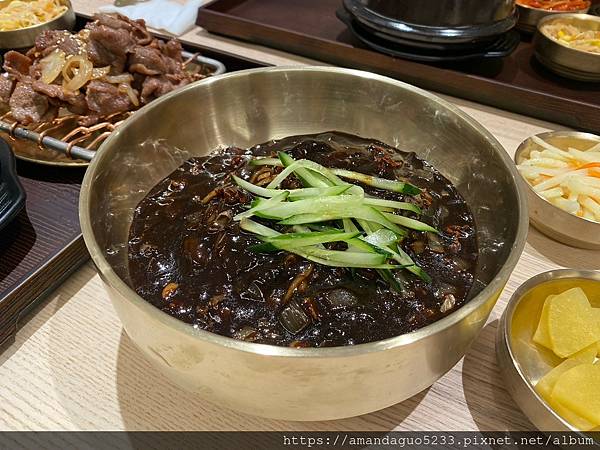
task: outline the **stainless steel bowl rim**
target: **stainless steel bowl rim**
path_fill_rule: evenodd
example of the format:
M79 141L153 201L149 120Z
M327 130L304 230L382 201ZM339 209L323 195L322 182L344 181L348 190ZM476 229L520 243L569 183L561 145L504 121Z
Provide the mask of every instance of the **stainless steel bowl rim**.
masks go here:
M538 274L527 280L516 289L507 304L504 314L505 318L502 332L502 336L509 354L511 360L521 380L527 387L539 402L544 406L547 411L572 431L578 432L580 431L573 427L551 408L539 394L535 390L532 384L525 376L523 372L519 361L515 358L510 339L512 327L512 320L516 307L524 296L531 290L540 285L550 281L564 279L588 279L600 282L600 272L592 270L562 269L557 269Z
M70 0L66 0L67 9L60 14L44 22L26 27L19 28L14 30L0 30L0 37L4 33L20 31L33 31L37 28L41 28L53 21L59 19L64 16L68 14L70 9L72 9L71 5Z
M577 11L566 13L555 14L543 17L539 21L537 25L537 31L545 37L560 46L567 49L584 55L592 55L592 57L600 57L600 54L581 50L568 46L556 40L543 31L542 28L546 23L563 18L571 18L576 17L577 19L593 21L600 23L600 17L584 13L588 10L587 9L578 13Z
M549 137L573 137L581 139L589 139L600 143L600 136L591 133L572 131L550 131L534 135L542 139ZM583 217L580 217L563 210L550 202L539 194L527 180L518 172L520 177L527 186L528 190L530 191L549 205L553 207L557 214L573 217L587 223L597 225L600 233L600 223ZM514 161L515 165L519 165L519 159L528 146L531 141L531 137L529 137L520 144L514 156Z
M588 11L590 7L577 10L568 11L558 11L550 10L542 8L538 8L527 5L522 4L517 1L515 4L519 7L536 11L547 13L551 15L551 17L555 17L557 15L563 14L584 13Z
M79 214L84 240L101 278L108 285L133 302L142 310L152 314L167 326L176 330L204 341L249 353L281 357L314 358L324 358L354 356L400 347L428 337L454 324L473 312L482 304L501 292L503 287L501 274L510 273L516 265L525 244L528 225L527 200L521 189L515 189L518 200L519 221L515 240L502 267L491 282L473 298L460 308L442 319L413 332L384 340L350 346L319 348L303 348L299 349L247 342L223 336L194 327L171 316L157 308L142 298L116 274L100 250L95 239L87 209L91 186L102 157L102 149L116 139L128 123L134 122L143 116L143 112L159 106L173 97L183 95L200 84L218 83L224 79L242 77L261 72L326 72L334 74L354 76L377 81L404 88L434 100L455 114L484 136L497 151L511 177L514 185L518 186L519 175L508 154L499 142L481 125L457 107L433 94L405 83L377 74L351 69L320 66L282 66L278 67L251 69L229 73L198 81L168 94L145 106L129 118L104 141L86 172L81 189Z

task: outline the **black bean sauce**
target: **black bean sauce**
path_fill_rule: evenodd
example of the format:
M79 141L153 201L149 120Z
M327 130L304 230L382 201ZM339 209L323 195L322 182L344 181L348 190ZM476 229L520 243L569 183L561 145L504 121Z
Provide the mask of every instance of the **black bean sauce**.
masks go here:
M295 347L343 346L385 339L415 330L439 319L464 304L473 282L477 256L477 246L474 219L466 203L449 181L429 164L410 153L402 152L379 142L336 132L308 136L294 136L260 145L248 150L229 148L206 157L190 159L152 189L136 208L130 232L129 265L133 287L145 299L168 314L202 329L223 335L254 342ZM232 173L259 185L266 185L281 168L248 166L251 156L274 156L282 149L296 159L307 158L329 167L343 168L381 177L409 181L423 190L420 195L413 197L363 186L365 192L382 198L417 203L425 213L420 218L408 211L404 214L431 224L441 231L441 235L413 231L402 241L402 247L433 279L428 284L405 270L394 272L404 289L397 293L372 270L360 269L353 270L323 266L285 252L258 255L247 248L260 242L231 219L254 197L231 182ZM282 185L287 189L303 187L292 175ZM269 222L268 226L284 231L282 227Z

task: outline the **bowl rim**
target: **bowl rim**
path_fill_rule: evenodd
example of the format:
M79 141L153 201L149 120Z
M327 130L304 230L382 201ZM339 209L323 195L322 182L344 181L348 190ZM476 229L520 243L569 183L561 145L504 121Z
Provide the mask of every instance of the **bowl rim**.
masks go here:
M518 286L508 301L507 305L504 312L504 318L502 331L502 340L508 352L509 358L512 365L515 369L519 376L520 381L526 385L529 392L533 394L535 399L544 407L546 411L561 422L568 429L574 432L580 432L582 431L574 427L551 408L547 403L535 390L533 385L524 374L520 362L514 355L510 337L512 330L512 323L515 311L526 294L537 287L549 282L557 280L572 279L585 279L600 282L600 271L590 270L568 269L556 269L540 273L530 278Z
M515 166L519 165L519 160L522 155L527 149L534 135L542 139L546 137L577 137L583 139L588 139L593 138L596 142L600 144L600 136L592 133L576 131L550 131L536 134L531 136L526 139L518 146L513 159ZM539 194L522 174L517 170L521 179L526 185L528 189L528 192L535 194L535 196L543 201L554 209L556 213L565 217L570 217L578 219L585 223L591 224L599 227L600 232L600 222L595 221L575 215L563 210L550 202Z
M124 128L140 118L142 114L134 114L104 141L87 170L82 183L79 205L79 215L84 241L101 278L107 286L167 327L196 339L242 352L266 356L302 358L322 358L349 357L387 350L411 344L437 333L460 321L475 311L483 304L501 293L504 287L503 278L508 279L519 259L524 248L528 229L527 198L519 187L519 175L507 152L492 134L474 119L454 105L435 95L406 83L373 73L352 69L324 66L279 66L244 70L224 74L198 81L165 95L145 106L141 110L149 111L176 96L184 95L189 90L195 89L200 85L208 85L232 78L241 78L265 72L272 73L300 72L305 74L326 72L337 76L356 77L401 88L426 97L453 113L481 135L494 149L503 163L515 187L519 217L515 237L504 263L489 284L463 306L447 316L416 331L383 340L349 346L318 348L293 348L248 342L220 335L201 329L170 316L142 298L116 274L104 256L95 238L92 228L89 207L89 199L100 161L108 157L102 150L118 138Z
M564 18L573 18L585 21L600 22L600 16L591 15L586 13L580 13L576 12L570 12L547 16L540 19L536 27L538 33L542 36L548 39L553 43L558 45L566 50L575 52L582 55L590 55L593 57L600 57L600 53L591 52L578 49L568 46L549 35L543 30L543 26L550 22ZM589 73L595 73L594 71Z
M75 13L72 4L70 0L58 0L62 3L68 8L60 14L56 16L51 19L41 23L22 28L11 30L6 30L0 31L0 36L5 33L15 33L28 31L29 32L34 31L39 28L47 27L49 23L50 24L61 19L66 16L72 14L74 17Z
M576 14L587 13L592 5L590 1L590 6L581 9L566 11L557 11L540 8L535 7L519 3L519 0L516 0L515 3L516 6L524 9L546 13L553 17L558 14ZM539 19L542 20L542 18Z

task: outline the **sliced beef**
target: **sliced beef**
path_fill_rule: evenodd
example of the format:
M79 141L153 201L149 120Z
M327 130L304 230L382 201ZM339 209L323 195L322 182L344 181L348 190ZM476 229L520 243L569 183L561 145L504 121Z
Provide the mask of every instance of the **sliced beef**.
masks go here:
M181 45L178 41L174 40L170 40L166 42L159 41L160 51L166 56L178 62L183 62L182 53L183 49Z
M51 106L46 96L35 91L29 83L18 82L10 98L9 103L13 117L19 122L26 125L32 123L36 123L54 118L56 114L56 108Z
M144 81L142 86L141 97L141 102L146 104L157 98L170 92L178 86L169 80L164 76L156 76L152 77L147 77Z
M8 104L11 95L15 84L14 80L7 75L9 74L2 74L0 77L0 104Z
M92 24L89 29L89 40L87 46L88 55L94 66L98 67L107 66L111 66L114 74L123 72L127 58L127 52L134 47L134 41L130 33L124 29L115 29L99 24Z
M73 92L65 91L59 84L49 84L45 83L40 80L34 80L31 85L34 91L45 95L49 97L59 106L64 106L71 112L79 115L83 115L89 112L87 105L86 99L84 94L77 92Z
M125 16L118 14L113 14L109 15L105 14L96 14L93 18L97 24L105 26L114 29L121 29L129 32L137 45L148 45L153 39L146 28L145 21L141 19L136 20L132 20Z
M74 35L67 31L55 30L47 30L38 35L35 41L35 46L32 50L37 53L39 53L44 57L56 49L60 49L67 55L79 54L84 44Z
M109 115L114 113L127 111L133 107L127 93L121 92L115 85L93 79L88 85L86 95L86 100L88 108L93 112L101 116Z
M3 66L4 70L15 77L15 78L20 79L29 75L29 70L32 64L32 60L24 54L14 51L8 51L4 56L4 62Z
M158 75L166 72L167 68L166 59L161 52L157 49L150 47L136 46L133 51L129 56L128 63L130 72L140 73L144 75Z

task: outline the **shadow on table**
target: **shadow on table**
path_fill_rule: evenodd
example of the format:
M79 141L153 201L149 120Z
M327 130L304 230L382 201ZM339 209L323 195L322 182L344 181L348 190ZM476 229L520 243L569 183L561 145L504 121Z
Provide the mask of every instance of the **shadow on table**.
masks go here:
M490 349L495 349L495 339L499 320L495 320L485 326L467 354L465 355L462 374L464 395L469 409L473 419L480 431L527 431L536 429L522 413L505 388L497 363L495 352L490 352Z
M543 234L533 227L530 227L527 240L528 244L541 254L553 262L561 266L575 269L600 270L600 252L576 248L553 240Z
M299 431L390 431L402 423L425 397L427 390L401 403L377 412L353 418L332 421L316 422L293 422L272 420L240 414L205 401L196 394L190 393L172 384L156 369L150 364L123 331L121 335L117 363L117 391L124 427L128 430L177 430L200 431L204 430L219 431L231 430L242 431L263 431L274 430Z

